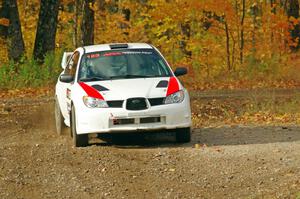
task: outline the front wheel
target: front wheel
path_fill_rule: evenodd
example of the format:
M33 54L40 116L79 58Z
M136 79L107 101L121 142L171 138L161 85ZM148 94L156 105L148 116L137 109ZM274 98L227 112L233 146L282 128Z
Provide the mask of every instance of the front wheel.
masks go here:
M176 129L176 142L181 143L186 143L191 141L191 128L189 127L190 128L186 128Z
M79 135L77 134L76 127L76 117L75 110L74 106L72 106L71 113L71 131L73 139L73 143L75 147L84 147L88 145L88 136L87 134Z

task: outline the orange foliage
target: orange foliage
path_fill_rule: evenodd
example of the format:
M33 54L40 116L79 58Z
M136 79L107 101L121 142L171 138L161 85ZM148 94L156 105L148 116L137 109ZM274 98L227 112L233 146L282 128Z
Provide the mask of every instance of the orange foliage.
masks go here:
M5 18L0 18L0 25L8 27L10 23L9 19Z

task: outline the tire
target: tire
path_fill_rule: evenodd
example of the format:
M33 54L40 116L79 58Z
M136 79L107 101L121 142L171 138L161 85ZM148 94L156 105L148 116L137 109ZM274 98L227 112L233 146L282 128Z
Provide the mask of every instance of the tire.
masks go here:
M74 106L72 106L71 113L71 131L73 139L73 143L75 147L84 147L88 145L88 136L87 134L79 135L77 134L76 127L76 117L75 110Z
M176 129L176 142L179 143L187 143L191 141L191 128L182 128L180 129Z
M55 103L55 119L56 131L58 135L62 135L66 132L67 128L67 127L64 122L64 118L61 112L59 104L57 97L56 96Z

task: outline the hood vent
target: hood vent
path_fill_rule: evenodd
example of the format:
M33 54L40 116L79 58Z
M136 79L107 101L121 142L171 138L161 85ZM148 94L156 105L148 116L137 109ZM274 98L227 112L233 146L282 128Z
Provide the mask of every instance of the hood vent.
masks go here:
M168 87L169 82L167 80L164 80L160 81L156 87L157 88L164 88Z
M100 85L92 85L92 87L96 89L98 91L107 91L110 90Z

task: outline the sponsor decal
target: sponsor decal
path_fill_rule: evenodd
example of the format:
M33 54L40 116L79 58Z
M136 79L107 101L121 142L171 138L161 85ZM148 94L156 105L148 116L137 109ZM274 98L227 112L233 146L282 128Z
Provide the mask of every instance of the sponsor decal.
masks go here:
M140 54L149 55L153 54L153 52L139 51L127 51L123 52L108 52L103 54L103 56L107 57L109 56L113 56L128 55L133 55Z
M123 54L120 52L109 52L107 53L106 53L102 56L119 56Z
M126 54L130 54L128 55L133 54L147 54L148 55L153 54L153 52L139 51L126 51L121 53Z
M104 100L103 96L94 88L88 85L83 82L80 82L79 84L89 97L91 97Z
M96 54L89 54L88 53L87 58L91 58L91 59L100 57L100 54L98 53L94 53Z
M71 90L68 88L67 87L66 94L67 99L71 99Z
M177 92L178 90L179 92L179 84L176 78L174 77L170 77L169 83L166 96L168 96L172 94Z

